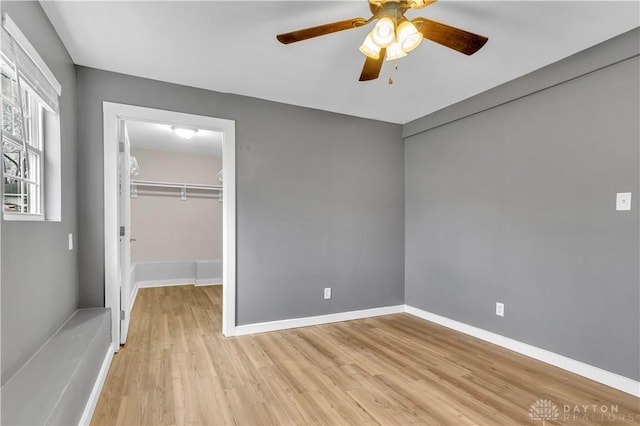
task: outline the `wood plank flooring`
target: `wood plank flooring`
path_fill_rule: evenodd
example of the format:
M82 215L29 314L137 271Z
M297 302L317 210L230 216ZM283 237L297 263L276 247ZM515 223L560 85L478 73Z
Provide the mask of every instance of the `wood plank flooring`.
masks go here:
M401 314L298 329L231 338L221 336L221 287L180 286L140 289L133 310L127 344L115 356L92 421L94 425L164 424L275 425L307 424L338 425L350 424L375 425L435 424L450 425L540 425L544 424L583 425L640 424L640 399L515 353L406 314ZM558 411L538 412L537 418L530 417L530 408L540 400L548 400Z

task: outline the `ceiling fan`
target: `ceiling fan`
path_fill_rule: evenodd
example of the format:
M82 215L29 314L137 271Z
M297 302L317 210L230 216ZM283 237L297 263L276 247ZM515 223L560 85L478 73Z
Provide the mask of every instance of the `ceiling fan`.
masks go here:
M288 44L328 34L364 26L376 20L377 22L373 29L366 37L359 49L366 57L359 81L366 81L378 78L384 60L395 60L405 56L419 45L423 38L425 38L467 55L471 55L478 51L487 42L488 38L422 17L409 20L404 16L409 9L420 9L438 1L436 0L368 0L372 15L369 19L359 18L354 18L294 31L277 35L277 40L284 44Z

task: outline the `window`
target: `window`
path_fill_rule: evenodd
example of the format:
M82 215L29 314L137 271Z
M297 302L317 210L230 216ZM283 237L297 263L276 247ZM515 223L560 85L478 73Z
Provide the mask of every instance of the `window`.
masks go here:
M4 211L9 212L42 215L42 203L43 193L42 189L43 149L42 133L41 128L43 108L33 93L33 89L25 82L18 78L15 65L10 62L6 56L2 55L1 71L2 91L2 144L4 183Z
M61 87L42 59L9 16L5 14L2 20L2 34L0 50L2 137L3 214L5 219L20 220L61 220L60 161L60 131L58 108L58 98L61 92Z

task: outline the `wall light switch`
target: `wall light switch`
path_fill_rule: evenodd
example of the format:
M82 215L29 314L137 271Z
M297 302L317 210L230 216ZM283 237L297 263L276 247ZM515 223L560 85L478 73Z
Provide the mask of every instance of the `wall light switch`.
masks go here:
M616 198L616 210L619 211L627 211L631 210L631 195L630 191L625 193L617 193Z
M73 250L73 235L74 234L70 233L68 235L68 248L70 251Z
M504 317L504 304L500 302L496 302L496 315L499 316Z
M324 299L330 299L331 297L331 288L324 288Z

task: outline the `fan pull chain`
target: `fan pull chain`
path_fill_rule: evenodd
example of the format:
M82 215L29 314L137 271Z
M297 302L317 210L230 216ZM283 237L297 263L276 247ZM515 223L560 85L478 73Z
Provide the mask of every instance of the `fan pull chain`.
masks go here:
M390 74L388 81L389 86L390 85L394 83L393 79L392 78ZM398 62L395 62L394 67L395 71L399 70L398 69Z

